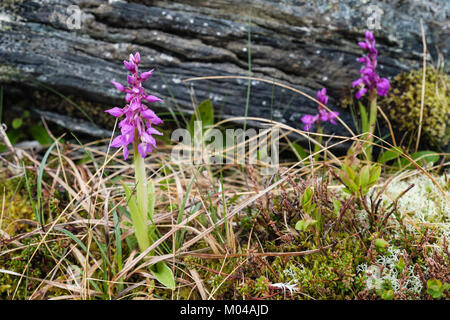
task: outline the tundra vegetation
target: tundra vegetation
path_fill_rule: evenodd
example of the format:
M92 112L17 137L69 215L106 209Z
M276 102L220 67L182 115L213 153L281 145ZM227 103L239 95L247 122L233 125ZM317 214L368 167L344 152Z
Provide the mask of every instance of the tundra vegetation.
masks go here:
M0 299L368 299L448 299L450 295L449 241L450 235L450 186L448 154L444 151L449 139L449 78L438 65L401 74L390 81L378 73L375 36L368 30L359 45L365 54L357 60L362 64L359 79L352 79L353 95L342 99L355 115L355 124L346 124L328 103L327 88L320 89L315 97L307 96L317 104L317 113L304 115L298 119L301 129L268 119L244 117L221 120L215 117L212 101L193 102L193 114L172 113L156 114L150 107L163 99L146 93L143 83L151 80L152 70L139 71L141 58L138 52L132 52L123 65L129 72L126 83L111 79L112 85L125 96L123 106L109 107L101 117L114 124L114 134L108 139L90 141L41 121L32 125L27 113L14 116L1 127L0 188ZM249 121L264 129L232 141L238 153L222 151L225 157L244 155L245 162L174 162L173 151L179 141L171 141L171 131L182 129L205 150L213 143L208 134L217 129L225 141L228 130L243 125L243 133L250 127ZM323 134L322 127L326 122L346 128L348 136ZM265 171L267 155L276 151L278 147L279 163L269 174ZM277 143L256 151L254 142L274 138L276 130ZM265 81L299 94L307 94L269 79ZM342 144L348 147L345 153L336 153L334 147ZM389 128L389 135L379 136L380 125ZM0 113L6 115L6 107L0 98ZM25 143L31 138L37 143Z

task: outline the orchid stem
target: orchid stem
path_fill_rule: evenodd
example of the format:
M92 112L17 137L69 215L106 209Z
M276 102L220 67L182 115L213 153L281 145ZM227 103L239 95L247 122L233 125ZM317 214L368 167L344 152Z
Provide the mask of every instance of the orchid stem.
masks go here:
M145 228L147 231L148 209L148 198L147 179L145 169L145 164L144 160L138 151L138 144L135 140L134 147L134 157L135 175L137 195L137 203L139 210L140 215L141 213L141 221L145 224Z
M321 135L317 137L318 144L315 144L314 149L314 153L319 152L319 151L322 147L322 137ZM320 124L320 119L317 123L317 133L322 134L322 128ZM320 160L319 159L320 154L319 153L314 156L314 159L316 162Z
M367 144L365 149L366 151L366 156L368 161L371 161L372 157L372 151L373 134L375 130L376 123L377 117L377 97L374 89L370 93L370 100L369 121L369 125L367 137Z

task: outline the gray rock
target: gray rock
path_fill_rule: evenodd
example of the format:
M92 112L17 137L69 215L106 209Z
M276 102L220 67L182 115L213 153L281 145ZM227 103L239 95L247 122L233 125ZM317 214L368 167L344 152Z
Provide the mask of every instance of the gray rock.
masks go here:
M205 80L185 83L181 80L193 77L249 74L249 25L251 40L251 74L255 77L278 81L299 89L314 97L320 88L327 87L330 97L329 106L339 111L344 121L354 128L350 111L339 108L339 99L350 89L351 81L357 78L360 65L355 59L363 54L356 42L362 40L368 23L379 24L380 29L375 30L379 52L379 72L382 76L391 77L404 70L421 67L422 59L422 43L419 20L423 19L429 49L435 58L439 53L447 60L450 46L449 2L445 0L427 1L367 1L345 0L336 1L255 0L128 1L80 0L46 0L38 1L16 0L3 2L0 17L0 82L15 89L40 83L65 93L81 96L85 99L106 104L123 105L123 96L110 84L110 80L125 82L126 74L122 62L131 52L140 51L144 68L156 68L156 73L146 85L150 92L164 98L166 102L159 107L159 111L179 108L184 111L193 111L191 93L199 102L209 97L213 101L217 113L223 117L243 116L246 103L248 81L239 79L225 80ZM305 97L276 86L256 81L250 81L251 91L248 115L273 119L299 128L302 114L316 112L316 105ZM344 127L328 125L325 131L346 134ZM73 28L77 12L68 9L81 9L80 29Z

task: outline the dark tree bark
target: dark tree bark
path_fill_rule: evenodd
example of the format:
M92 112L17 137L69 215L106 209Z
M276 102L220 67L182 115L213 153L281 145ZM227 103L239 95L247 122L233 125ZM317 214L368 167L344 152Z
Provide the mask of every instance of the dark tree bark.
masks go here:
M250 69L253 76L282 82L301 90L314 97L319 88L326 87L331 97L329 106L339 111L344 121L351 124L352 120L349 110L339 108L341 98L349 92L352 80L358 79L360 64L355 60L363 53L356 43L363 39L367 23L380 24L380 29L375 30L379 53L379 72L382 76L391 77L404 70L420 67L423 59L420 19L423 19L429 50L434 57L441 53L447 59L450 45L448 1L379 1L367 4L353 0L331 1L222 0L156 1L51 0L42 1L10 0L1 3L0 28L0 82L6 86L6 94L13 97L32 88L50 87L64 93L93 103L87 114L100 114L104 105L123 105L123 98L110 83L112 79L124 82L127 75L122 63L131 52L140 51L144 68L156 68L156 73L146 85L150 92L166 99L160 110L192 110L192 96L199 102L209 97L213 101L216 111L221 117L244 116L248 86L247 80L212 80L183 83L183 79L202 76L233 75L248 75ZM316 112L316 105L305 97L266 83L251 81L248 115L274 119L296 127L300 126L300 118L303 114ZM77 11L68 11L74 4L82 10L80 29L71 29ZM328 125L325 131L346 134L344 127ZM47 111L49 106L34 99L35 107ZM93 120L100 126L106 127L101 117L93 116Z

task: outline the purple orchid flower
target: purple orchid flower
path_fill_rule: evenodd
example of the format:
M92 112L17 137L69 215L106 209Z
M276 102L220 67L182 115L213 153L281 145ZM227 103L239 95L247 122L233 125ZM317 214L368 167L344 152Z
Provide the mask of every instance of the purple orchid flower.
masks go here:
M156 147L156 141L152 135L163 135L151 126L164 123L156 114L143 103L144 98L148 102L161 102L162 100L152 95L148 95L142 85L152 74L153 69L149 71L139 74L138 70L138 66L141 61L139 51L134 55L130 54L129 61L124 61L125 68L133 74L127 76L128 87L114 81L111 81L118 91L127 93L125 99L127 103L124 108L115 107L104 112L106 112L117 118L124 116L126 117L118 123L122 134L118 136L112 141L110 146L117 148L123 147L123 155L125 160L129 157L129 144L138 144L137 148L140 155L144 158Z
M375 47L376 43L373 33L367 30L365 34L365 41L357 43L360 47L368 52L367 56L359 57L357 62L364 63L363 67L360 71L361 77L352 83L352 87L357 87L358 89L355 95L358 100L363 96L370 90L371 91L376 88L379 95L382 96L386 95L390 87L388 79L384 78L380 78L376 72L378 51Z
M335 111L328 112L320 105L318 105L318 109L319 113L315 115L309 115L309 114L302 116L301 120L304 125L304 130L309 131L315 122L325 122L329 121L335 125L337 124L335 120L340 113ZM327 105L328 99L326 88L323 88L317 92L317 98L320 103Z

